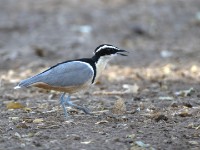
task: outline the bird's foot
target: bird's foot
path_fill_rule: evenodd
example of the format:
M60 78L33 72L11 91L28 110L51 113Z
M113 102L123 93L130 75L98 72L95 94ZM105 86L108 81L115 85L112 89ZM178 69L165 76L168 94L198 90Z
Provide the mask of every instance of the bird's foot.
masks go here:
M81 110L86 114L92 115L89 110L90 109L88 109L84 107L79 106L75 104L70 101L70 95L68 95L68 96L65 100L65 93L63 93L60 98L60 103L63 109L65 117L68 118L69 114L68 116L67 110L65 106L68 105L66 106L75 107L73 108Z
M86 108L84 107L79 106L75 104L68 100L66 101L65 101L67 105L75 108L81 110L86 114L90 114L91 115L90 111Z
M90 111L88 110L90 109L86 109L88 108L78 106L77 108L76 106L77 109L82 110L85 114L92 115Z
M63 93L60 98L60 104L62 107L64 112L65 118L68 118L69 116L66 109L65 105L65 101L64 96L65 98L65 93Z

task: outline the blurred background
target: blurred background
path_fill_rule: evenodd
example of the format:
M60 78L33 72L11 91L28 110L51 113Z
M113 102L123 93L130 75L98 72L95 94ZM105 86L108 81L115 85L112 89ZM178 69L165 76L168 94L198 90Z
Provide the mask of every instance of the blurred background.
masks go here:
M83 57L91 57L94 49L99 45L103 43L108 43L130 51L130 55L129 59L120 58L116 61L133 67L148 66L152 64L161 65L169 62L178 63L186 67L188 64L199 62L200 58L199 51L200 46L199 42L200 34L200 2L197 0L190 0L190 2L182 0L175 1L171 0L114 0L100 0L96 1L84 0L75 0L71 1L67 0L44 0L40 1L24 0L17 1L13 0L8 0L0 2L0 70L17 69L30 64L39 65L50 65L60 61Z

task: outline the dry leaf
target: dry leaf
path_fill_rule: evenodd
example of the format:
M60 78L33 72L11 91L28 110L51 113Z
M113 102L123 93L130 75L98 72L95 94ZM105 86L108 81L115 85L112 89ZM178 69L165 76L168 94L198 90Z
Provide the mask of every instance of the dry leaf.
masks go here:
M6 105L7 109L21 109L25 107L25 106L20 103L16 102L12 102L14 101L7 103Z
M33 110L30 108L26 107L22 109L27 112L31 112Z
M198 124L194 124L193 122L189 124L185 127L192 129L196 129L196 130L200 129L200 125Z
M131 85L125 84L124 83L123 88L126 89L125 93L130 93L137 94L139 90L139 86L137 84Z
M171 101L175 99L174 98L169 96L162 96L157 98L160 100L167 100Z
M18 128L22 128L27 129L30 127L24 122L19 123L16 127Z
M13 121L17 121L21 119L18 117L9 117L9 120Z
M136 136L135 134L131 134L126 136L128 138L134 139Z
M158 122L162 120L167 121L168 119L169 118L165 115L163 114L160 114L156 115L154 119L155 119L156 122Z
M99 111L93 111L92 114L100 114L108 112L110 110L103 110Z
M21 135L17 132L13 135L16 137L20 139L21 137Z
M27 123L32 123L33 121L33 119L31 118L23 118L23 121Z
M81 142L81 144L89 144L93 141L83 141L85 142Z
M190 89L186 90L179 91L175 92L175 95L178 96L183 96L184 97L192 95L194 92L195 94L195 90L192 86Z
M191 111L190 113L188 109L183 109L185 110L182 110L177 114L181 117L188 117L192 116L192 115Z
M145 148L151 147L150 146L150 144L145 144L144 142L140 141L135 141L135 144L140 147Z
M101 121L94 123L97 124L104 124L109 122L106 120L101 120Z
M42 118L38 118L38 119L33 120L33 124L34 123L38 124L44 121Z
M117 114L124 114L126 111L126 106L123 100L121 98L117 100L114 105L112 109L112 113Z
M200 144L196 141L188 141L189 144L193 145L197 145Z

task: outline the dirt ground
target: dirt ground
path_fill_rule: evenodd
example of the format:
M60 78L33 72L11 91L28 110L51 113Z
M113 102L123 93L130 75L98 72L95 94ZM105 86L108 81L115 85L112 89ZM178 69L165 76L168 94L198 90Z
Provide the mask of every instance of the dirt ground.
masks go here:
M159 150L167 149L196 150L200 149L200 51L200 0L192 0L118 0L86 1L76 0L44 0L40 1L24 0L19 1L11 0L1 0L0 5L0 120L0 149L53 149L57 150L66 149L81 150L119 149L140 150L144 149ZM59 104L60 93L33 88L14 90L13 87L21 80L31 76L59 62L82 57L91 57L95 48L102 43L109 43L129 51L129 57L118 57L110 62L97 84L88 90L81 93L77 93L72 96L73 102L79 105L85 105L94 115L86 115L82 112L72 108L68 108L71 117L65 119L62 109Z

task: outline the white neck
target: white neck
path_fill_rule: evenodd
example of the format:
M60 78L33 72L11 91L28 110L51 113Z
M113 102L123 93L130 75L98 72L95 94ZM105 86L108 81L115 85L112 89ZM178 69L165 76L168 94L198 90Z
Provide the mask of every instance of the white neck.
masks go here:
M102 72L105 68L107 64L112 58L114 55L110 55L112 56L104 56L100 57L96 63L96 76L95 81L97 81Z

